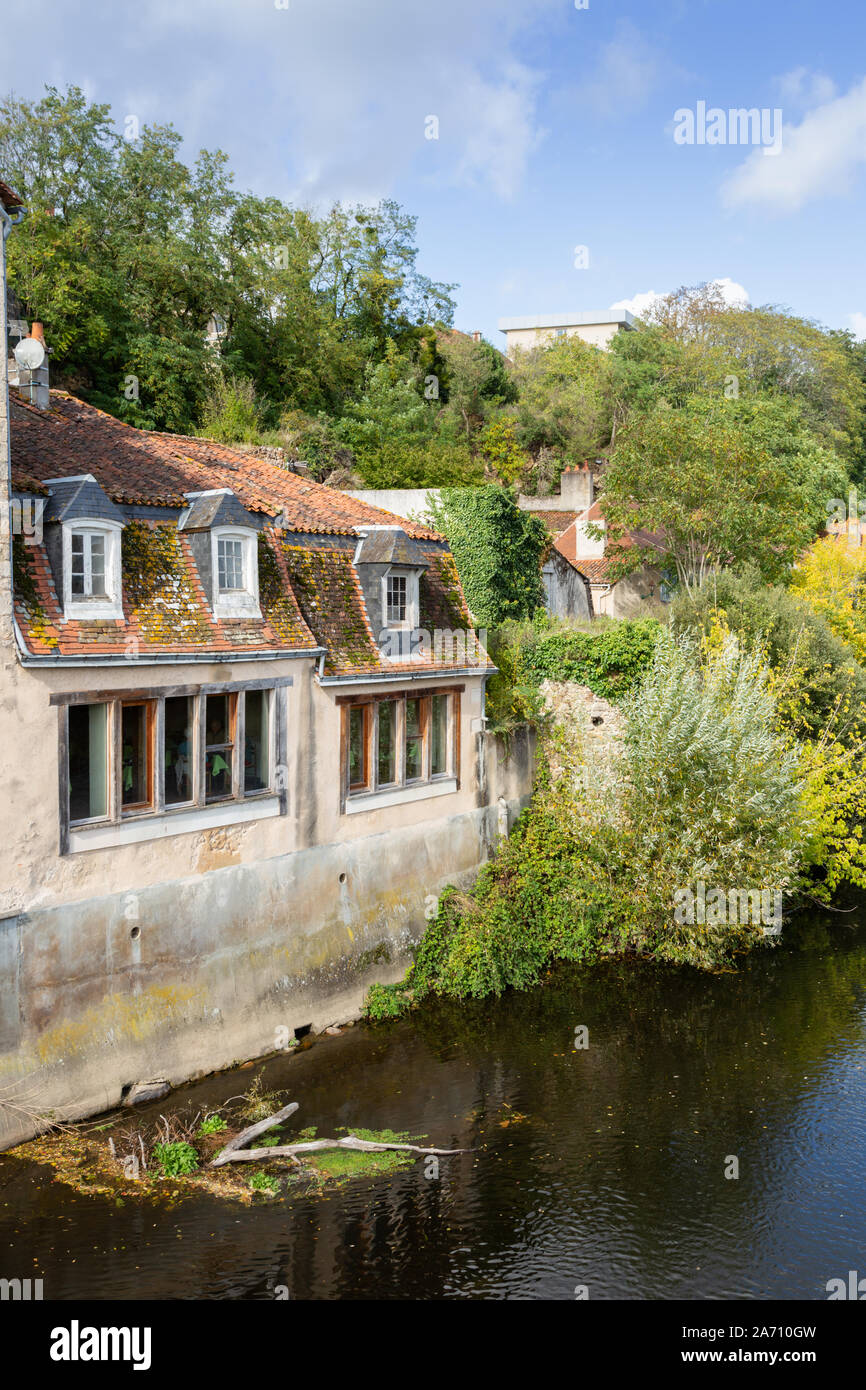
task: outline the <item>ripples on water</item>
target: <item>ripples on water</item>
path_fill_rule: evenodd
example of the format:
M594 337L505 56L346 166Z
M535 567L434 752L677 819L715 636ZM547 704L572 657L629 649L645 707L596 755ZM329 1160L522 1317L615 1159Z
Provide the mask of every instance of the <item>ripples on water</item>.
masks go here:
M412 1021L377 1029L359 1027L267 1065L266 1081L300 1103L297 1123L332 1135L338 1126L407 1130L440 1147L472 1147L473 1153L441 1161L439 1180L424 1178L424 1162L389 1177L356 1180L315 1198L265 1202L241 1210L203 1196L171 1208L85 1197L48 1181L45 1172L0 1156L0 1276L43 1276L46 1298L272 1298L274 1286L286 1285L292 1298L413 1299L572 1299L583 1284L594 1299L826 1298L825 1283L856 1268L866 1276L866 929L814 921L779 949L752 959L739 973L713 976L629 963L559 970L542 989L489 1004L425 1009ZM178 1103L216 1104L238 1091L236 1073L179 1091ZM589 1049L574 1051L574 1029L589 1027ZM739 1159L739 1179L723 1176L731 1155Z

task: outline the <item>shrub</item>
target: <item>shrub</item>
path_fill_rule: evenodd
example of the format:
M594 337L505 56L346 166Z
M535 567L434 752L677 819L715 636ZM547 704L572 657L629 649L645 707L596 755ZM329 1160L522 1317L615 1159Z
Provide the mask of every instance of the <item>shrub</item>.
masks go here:
M163 1176L172 1177L186 1174L196 1171L199 1166L199 1158L197 1152L191 1144L180 1141L155 1144L153 1151L153 1159Z
M279 1181L276 1176L267 1174L262 1170L258 1170L251 1175L248 1180L248 1186L254 1191L260 1191L273 1194L279 1191Z
M376 1022L398 1018L408 1009L409 1001L405 988L400 983L384 985L375 982L368 990L364 1004L364 1014L369 1021Z
M219 1115L213 1114L207 1116L200 1125L197 1132L199 1136L204 1137L224 1131L227 1127L226 1121Z

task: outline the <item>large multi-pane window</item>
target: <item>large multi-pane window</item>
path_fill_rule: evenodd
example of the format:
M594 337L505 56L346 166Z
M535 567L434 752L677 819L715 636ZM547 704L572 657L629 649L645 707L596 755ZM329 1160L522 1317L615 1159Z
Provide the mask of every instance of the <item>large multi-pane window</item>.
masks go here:
M274 777L275 718L275 690L258 688L129 699L122 696L96 703L70 703L66 710L66 750L65 771L68 799L68 823L72 826L250 797L272 790Z
M413 786L457 776L458 750L459 692L450 691L375 696L345 702L344 727L346 776L345 789L349 797L381 790Z

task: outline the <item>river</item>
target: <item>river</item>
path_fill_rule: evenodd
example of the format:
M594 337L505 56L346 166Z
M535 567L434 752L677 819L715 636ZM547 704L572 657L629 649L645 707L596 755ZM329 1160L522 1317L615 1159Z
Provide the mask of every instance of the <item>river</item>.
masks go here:
M754 955L738 972L714 975L625 961L558 969L535 991L462 1007L435 1005L396 1025L359 1026L267 1063L265 1079L300 1104L293 1122L332 1135L338 1127L393 1128L472 1152L441 1160L437 1178L424 1165L328 1188L322 1196L266 1200L245 1208L204 1195L172 1205L85 1196L51 1180L47 1169L0 1155L0 1277L43 1277L45 1299L566 1299L585 1289L591 1299L826 1299L827 1280L866 1270L866 917L814 918L785 934L781 947ZM174 1093L173 1102L215 1105L249 1084L247 1071L209 1078Z

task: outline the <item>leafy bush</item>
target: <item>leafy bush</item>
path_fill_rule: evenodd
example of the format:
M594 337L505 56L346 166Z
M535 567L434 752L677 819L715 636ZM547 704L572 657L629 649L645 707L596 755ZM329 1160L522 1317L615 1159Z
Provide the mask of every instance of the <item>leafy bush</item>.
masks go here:
M784 891L796 884L807 833L797 752L779 732L767 678L758 657L743 650L730 633L702 655L697 642L658 632L643 683L625 702L623 736L592 745L581 725L558 726L545 736L546 755L532 803L468 895L451 888L441 896L437 916L426 931L405 982L416 1001L432 994L455 998L477 998L535 984L554 960L583 961L605 953L632 952L713 969L764 940L761 922L677 923L674 912L677 889L695 889L699 881L721 889Z
M202 431L206 436L227 444L246 442L254 443L259 440L262 422L262 406L257 397L254 383L246 377L220 377L216 379L213 389L206 400L202 417Z
M156 1144L153 1150L153 1159L163 1176L172 1177L186 1174L196 1171L199 1166L199 1158L195 1149L191 1144L179 1141Z
M367 1019L374 1022L394 1019L402 1015L408 1006L405 988L400 983L384 985L375 982L368 990L364 1004L364 1014Z
M254 1191L260 1191L272 1194L279 1191L279 1180L276 1176L267 1174L262 1170L258 1170L251 1175L248 1180L248 1186Z
M483 481L483 465L472 456L468 444L435 437L427 440L414 440L397 438L385 441L374 448L358 456L358 463L365 485L371 488L397 488L463 486Z
M253 1082L244 1095L240 1111L242 1116L248 1124L255 1123L272 1115L280 1108L282 1097L286 1094L284 1090L274 1091L265 1091L263 1080L263 1071L260 1071Z
M207 1116L200 1125L197 1132L199 1136L204 1137L224 1131L227 1127L226 1121L219 1115L213 1114Z

